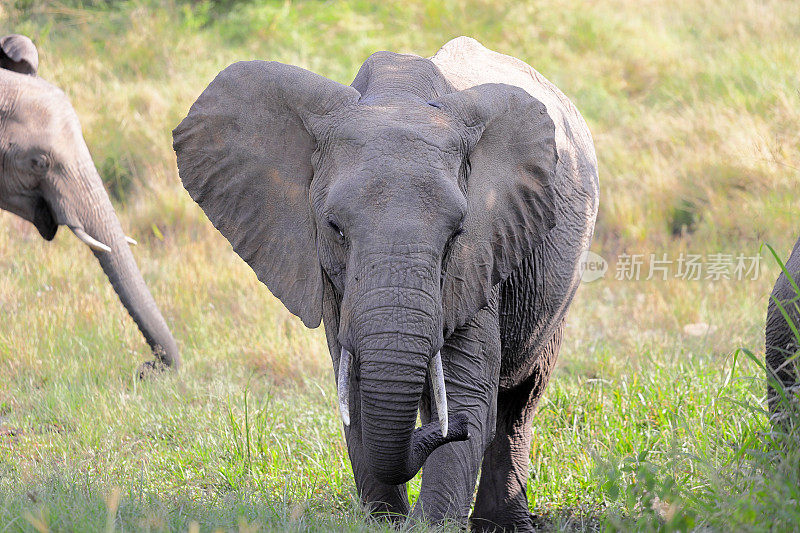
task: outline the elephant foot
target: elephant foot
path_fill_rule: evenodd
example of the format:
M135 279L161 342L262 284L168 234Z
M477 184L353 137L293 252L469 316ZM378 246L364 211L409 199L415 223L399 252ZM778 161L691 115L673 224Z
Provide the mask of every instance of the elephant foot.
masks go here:
M491 533L509 533L513 532L518 533L528 533L535 532L543 528L545 524L539 516L531 515L530 519L520 522L499 524L486 519L472 518L470 522L472 532Z
M408 506L408 501L404 485L402 490L398 490L399 495L389 494L390 498L386 498L391 501L374 500L367 502L362 501L363 508L368 514L371 520L378 524L387 524L396 527L400 527L408 518L409 511ZM399 487L392 486L393 490ZM383 486L387 488L391 486Z
M545 530L549 524L548 520L543 516L531 513L530 512L529 517L531 525L534 531Z
M137 371L139 380L147 380L155 378L161 375L170 368L162 362L157 360L151 360L140 365Z
M387 511L379 512L370 511L369 518L377 525L388 525L394 528L401 528L408 518L406 515L396 512Z

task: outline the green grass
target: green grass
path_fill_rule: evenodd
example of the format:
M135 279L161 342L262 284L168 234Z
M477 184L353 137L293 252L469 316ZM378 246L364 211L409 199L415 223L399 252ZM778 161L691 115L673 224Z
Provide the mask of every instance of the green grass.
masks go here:
M88 250L63 230L52 243L43 243L33 227L3 212L0 218L0 530L381 530L359 509L336 408L329 360L322 330L308 331L270 295L181 189L169 134L216 72L238 59L267 58L297 64L348 84L369 53L383 49L431 55L451 37L471 34L493 49L525 59L557 84L584 113L595 138L601 173L601 207L594 250L610 259L621 253L757 254L765 241L784 255L796 238L800 159L799 6L794 2L739 1L734 7L713 2L493 2L474 0L365 2L259 1L186 2L177 0L15 0L0 5L0 30L29 34L41 49L41 75L66 90L81 119L88 144L129 233L141 243L135 250L141 269L181 347L185 363L182 373L144 384L134 378L135 367L150 356L137 329L125 313ZM763 330L768 295L780 268L765 252L761 277L754 281L616 281L613 260L606 278L582 287L573 305L558 368L535 419L529 496L532 508L550 529L686 530L707 525L711 530L787 530L800 522L799 439L771 430L764 413ZM683 327L697 322L710 325L707 335L691 336Z

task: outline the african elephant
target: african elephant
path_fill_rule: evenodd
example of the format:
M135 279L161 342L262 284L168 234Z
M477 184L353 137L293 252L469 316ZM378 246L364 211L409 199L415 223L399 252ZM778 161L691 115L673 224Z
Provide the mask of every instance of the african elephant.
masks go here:
M522 61L487 50L475 40L462 37L449 42L431 59L380 51L368 58L349 87L297 67L264 61L239 62L224 69L199 97L173 134L180 176L187 191L263 282L309 328L324 324L335 373L348 449L360 498L375 514L406 515L434 523L449 518L466 524L480 466L482 471L472 522L474 529L532 528L526 497L532 413L549 379L561 344L566 312L579 283L579 257L590 246L598 205L597 165L590 133L579 113L558 89ZM404 484L423 467L420 499L411 511ZM424 425L415 429L418 409Z
M800 349L800 340L792 329L800 330L800 294L794 287L800 283L800 239L798 239L788 260L785 264L786 271L790 274L792 281L783 271L778 278L769 300L765 332L766 342L766 361L769 377L776 379L787 394L787 400L792 391L800 389L797 354ZM782 409L781 394L770 383L767 397L770 414L777 419L781 419Z
M37 76L39 54L30 39L21 35L8 35L0 39L0 150L0 207L33 223L44 239L52 241L60 224L69 227L78 238L90 247L123 304L140 329L157 359L141 366L140 374L163 366L178 367L180 360L177 346L138 269L128 243L135 242L124 234L82 135L79 120L64 92Z

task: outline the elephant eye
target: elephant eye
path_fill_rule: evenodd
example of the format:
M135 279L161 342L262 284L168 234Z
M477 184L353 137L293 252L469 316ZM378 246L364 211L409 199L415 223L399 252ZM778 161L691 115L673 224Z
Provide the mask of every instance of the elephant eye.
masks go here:
M459 222L457 227L448 239L445 245L444 252L442 257L443 261L443 268L449 256L450 251L456 238L463 233L463 220ZM444 277L444 268L442 274Z
M341 239L344 239L344 234L340 227L338 225L335 220L331 219L328 219L328 223L333 230L339 235Z
M50 159L44 154L40 154L31 158L31 166L34 172L40 173L40 174L45 172L49 169L50 165Z
M463 233L463 218L459 223L457 227L453 232L450 237L448 241L448 245L452 243L457 237Z

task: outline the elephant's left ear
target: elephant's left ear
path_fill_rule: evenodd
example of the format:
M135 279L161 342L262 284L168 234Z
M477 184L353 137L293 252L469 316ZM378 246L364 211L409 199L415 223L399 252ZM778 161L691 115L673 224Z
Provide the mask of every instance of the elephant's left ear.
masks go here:
M6 35L0 38L0 68L2 68L33 76L37 75L39 58L37 49L33 43L28 37L17 34Z
M521 88L503 84L486 84L446 95L432 104L462 120L470 133L466 183L468 209L461 234L454 242L444 266L443 304L446 335L466 322L487 303L493 287L510 276L535 249L555 225L555 216L553 183L558 158L555 140L555 126L544 105Z
M314 174L312 159L318 143L310 130L314 120L358 100L360 95L356 90L300 68L275 62L247 61L233 64L222 71L202 93L173 134L179 174L184 186L215 226L230 242L235 252L247 262L262 282L296 315L309 327L317 327L321 320L323 300L323 275L317 253L316 223L309 199L309 190Z

